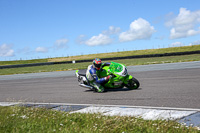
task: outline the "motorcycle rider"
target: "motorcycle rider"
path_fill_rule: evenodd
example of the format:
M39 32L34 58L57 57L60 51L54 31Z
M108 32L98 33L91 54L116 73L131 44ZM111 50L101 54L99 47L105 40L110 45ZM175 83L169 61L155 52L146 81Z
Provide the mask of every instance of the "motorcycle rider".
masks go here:
M93 64L88 66L88 68L86 72L86 76L88 81L89 81L90 85L94 87L94 91L99 92L104 92L104 87L101 85L107 82L112 76L113 75L110 75L106 77L100 78L98 77L100 72L103 70L101 68L105 67L103 66L108 66L111 64L109 63L104 63L102 64L101 60L99 58L95 58L93 61Z

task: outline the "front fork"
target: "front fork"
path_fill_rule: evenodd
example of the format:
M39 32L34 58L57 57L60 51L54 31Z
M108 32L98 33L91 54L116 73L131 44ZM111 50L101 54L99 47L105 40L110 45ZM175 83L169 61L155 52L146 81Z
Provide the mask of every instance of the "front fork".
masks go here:
M127 75L124 80L124 84L127 85L128 85L130 81L131 81L133 77L131 75Z

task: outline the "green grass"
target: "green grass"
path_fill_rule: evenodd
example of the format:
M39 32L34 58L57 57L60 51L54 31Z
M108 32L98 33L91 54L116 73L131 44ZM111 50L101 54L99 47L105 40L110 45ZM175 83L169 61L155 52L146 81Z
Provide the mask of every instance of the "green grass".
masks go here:
M48 62L48 59L35 59L33 60L25 60L11 61L0 61L0 66L7 65L12 65L25 64L38 63Z
M195 51L200 50L200 45L193 45L193 46L175 47L170 48L154 49L142 50L130 51L118 52L108 53L92 54L88 55L74 56L67 57L53 58L42 59L28 60L8 61L0 61L0 66L3 65L8 65L25 64L35 63L48 62L52 62L69 61L78 60L91 59L91 60L97 57L100 58L120 57L129 56L139 55L156 54L169 53L178 52Z
M92 133L96 132L103 133L146 133L155 133L159 132L170 133L198 133L199 131L192 127L187 127L178 123L174 121L160 120L145 120L141 118L130 117L124 116L125 117L115 116L107 116L100 114L89 114L73 113L57 111L53 110L49 110L42 108L30 108L14 106L6 107L0 107L0 132L3 133L55 133L53 132L60 133Z
M81 69L86 69L89 64L90 66L91 62L86 62L88 63L79 63L71 64L73 63L68 64L64 64L50 65L42 66L28 67L14 68L4 69L0 69L0 75L20 74L25 73L34 73L43 72L60 71L74 70ZM148 58L134 59L116 60L112 60L116 62L122 63L128 66L139 65L156 64L166 63L183 62L196 61L200 61L200 54L196 54L192 55L176 56L162 57ZM103 60L102 60L104 62L108 62Z
M139 50L133 51L114 52L112 53L105 53L85 55L78 56L66 57L52 59L48 59L48 61L54 61L52 62L61 61L67 61L78 60L89 59L93 59L97 57L102 59L102 58L119 57L129 56L140 55L156 54L169 53L178 52L195 51L200 50L200 45L195 45L191 46L177 47L168 48L156 49Z

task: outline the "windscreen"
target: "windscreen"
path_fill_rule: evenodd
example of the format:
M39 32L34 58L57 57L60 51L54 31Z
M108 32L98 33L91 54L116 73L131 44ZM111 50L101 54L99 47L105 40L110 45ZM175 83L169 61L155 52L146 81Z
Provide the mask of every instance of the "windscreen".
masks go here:
M123 70L123 66L120 64L115 62L111 62L110 67L109 65L110 72L115 73L121 72Z

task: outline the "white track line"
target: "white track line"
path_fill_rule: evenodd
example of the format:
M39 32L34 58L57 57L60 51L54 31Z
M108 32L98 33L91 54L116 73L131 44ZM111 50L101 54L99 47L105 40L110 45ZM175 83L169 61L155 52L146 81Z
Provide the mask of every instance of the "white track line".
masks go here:
M60 106L73 105L87 106L100 107L113 107L128 108L135 108L150 109L168 110L173 110L188 111L196 111L200 112L200 109L192 108L183 108L167 107L159 107L143 106L137 106L121 105L110 105L94 104L82 104L66 103L42 103L26 102L0 102L0 106L5 106L7 103L9 107L10 105L8 104L14 104L12 105L19 104L33 104L37 105L41 104L46 105L50 104L53 105L62 105Z
M196 113L200 111L200 109L176 108L162 107L158 107L138 106L134 106L114 105L109 105L89 104L82 104L62 103L42 103L24 102L20 103L14 102L0 102L0 106L10 106L19 104L23 104L42 105L51 105L70 106L86 106L85 108L75 111L70 112L73 113L101 113L104 115L117 116L115 115L122 116L129 116L140 117L144 119L151 120L162 119L169 120L175 120L183 118Z

